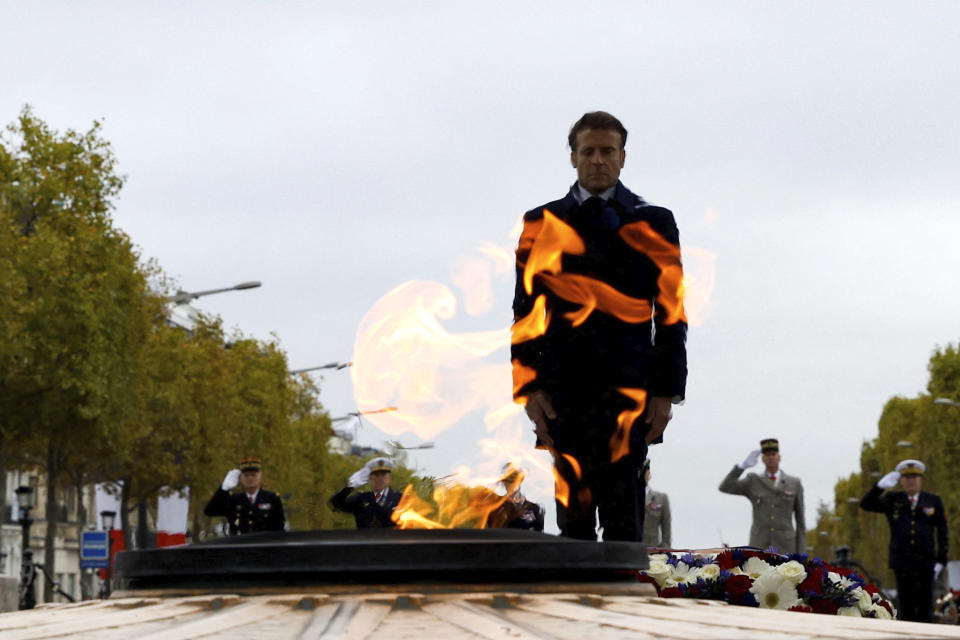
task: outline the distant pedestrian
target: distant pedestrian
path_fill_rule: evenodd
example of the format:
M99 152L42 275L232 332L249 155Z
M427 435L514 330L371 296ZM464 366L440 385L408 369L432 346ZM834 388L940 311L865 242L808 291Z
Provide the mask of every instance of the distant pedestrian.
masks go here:
M362 468L350 476L347 486L332 497L330 503L337 510L353 514L357 529L372 528L389 528L397 526L391 517L400 500L402 494L390 488L392 476L392 463L386 457L379 457L371 460ZM368 481L372 490L351 495L354 489L367 483Z
M784 554L802 552L806 549L803 489L801 479L784 473L780 468L779 440L772 438L761 440L761 448L751 452L742 463L735 466L719 485L720 492L746 496L753 506L753 516L749 542L750 546L766 549L771 547ZM744 470L755 465L762 454L765 469L763 474L749 473L744 479L738 479Z
M285 519L282 502L278 495L262 488L262 465L259 457L241 460L237 468L230 470L204 509L205 516L224 516L227 520L230 535L242 534L265 531L283 531L285 526ZM230 493L239 484L243 486L243 492Z
M890 528L889 565L894 571L896 577L900 619L921 622L932 622L934 578L945 571L948 557L948 528L943 503L938 495L921 491L925 464L918 460L908 459L900 462L894 470L882 477L861 500L861 507L866 510L885 514ZM904 490L883 492L899 483Z

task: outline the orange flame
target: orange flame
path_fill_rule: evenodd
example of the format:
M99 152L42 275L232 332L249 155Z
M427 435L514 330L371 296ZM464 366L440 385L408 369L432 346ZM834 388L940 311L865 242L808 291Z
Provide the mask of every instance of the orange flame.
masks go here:
M716 279L716 254L707 250L696 247L685 246L683 250L684 276L684 309L691 326L702 326L710 312L710 303Z
M549 211L544 209L543 219L525 224L518 246L518 252L522 252L529 248L529 255L524 266L523 281L525 291L531 295L534 275L544 273L558 274L561 269L561 258L563 253L578 255L585 253L585 246L581 238L572 228Z
M630 433L633 425L645 409L647 393L644 389L618 388L620 393L635 401L637 407L632 410L626 410L620 413L617 419L618 427L610 440L611 462L617 462L629 453L630 443Z
M625 243L648 256L660 270L658 281L659 292L657 299L658 306L662 307L666 312L664 320L665 324L673 324L686 321L683 303L684 284L680 250L679 246L668 241L655 231L646 220L623 225L619 233Z
M523 471L513 465L508 465L500 481L506 492L502 495L486 487L469 487L458 484L442 485L433 490L432 503L419 497L411 484L406 487L396 508L391 516L398 528L407 529L425 528L432 529L475 528L502 527L510 518L505 514L510 510L503 507L517 494L524 477Z
M569 506L570 488L569 484L560 473L556 464L553 468L553 473L555 484L555 499L565 507ZM582 470L579 461L572 455L565 453L560 453L561 457L569 463L578 481L582 478ZM583 501L582 489L577 499Z
M512 361L513 371L513 386L515 401L519 403L520 399L517 395L524 386L536 379L537 371L533 368L521 364L519 360L515 359Z
M516 344L537 338L545 333L550 320L550 312L546 310L546 295L540 295L536 299L530 313L525 317L515 321L511 329L512 334L511 339L512 344Z
M634 323L649 321L652 316L652 309L647 301L631 297L621 293L610 285L599 280L578 274L562 274L558 276L540 274L545 284L561 298L582 305L580 310L565 315L575 327L584 322L594 310L600 310L625 322Z

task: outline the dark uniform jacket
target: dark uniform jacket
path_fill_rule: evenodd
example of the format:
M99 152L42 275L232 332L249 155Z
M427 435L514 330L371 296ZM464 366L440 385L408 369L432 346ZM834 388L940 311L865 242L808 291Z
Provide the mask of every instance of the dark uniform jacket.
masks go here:
M599 396L619 387L644 388L649 396L671 397L679 401L684 397L687 370L685 340L687 327L684 315L669 312L679 304L679 291L661 276L680 274L679 236L673 214L667 209L649 204L618 181L613 197L604 204L597 197L578 204L573 194L576 183L565 197L527 212L517 252L517 281L513 305L516 333L518 322L531 315L539 296L545 296L545 310L551 317L545 334L512 345L515 397L524 396L539 388L547 392L556 402L566 396ZM587 277L608 284L609 298L622 302L627 296L655 311L642 318L622 319L598 307L583 321L585 306L579 296L559 291L556 274L542 273L532 279L532 291L528 295L524 282L524 268L543 228L546 210L574 229L585 245L580 255L568 252L562 254L560 276Z
M350 495L353 489L349 487L345 487L330 499L330 504L337 510L353 514L357 528L388 528L397 526L391 519L391 514L398 504L402 495L401 493L388 488L382 505L377 504L374 492L368 491Z
M883 489L875 486L861 499L861 507L866 510L885 514L890 527L889 566L894 569L931 567L938 562L946 566L948 558L948 533L946 517L942 501L938 495L920 491L916 507L912 509L908 495L902 491L890 491L883 494Z
M204 512L206 516L223 516L227 518L230 535L267 531L282 531L286 522L280 497L276 494L260 488L254 503L250 503L245 492L230 493L219 488L205 507Z

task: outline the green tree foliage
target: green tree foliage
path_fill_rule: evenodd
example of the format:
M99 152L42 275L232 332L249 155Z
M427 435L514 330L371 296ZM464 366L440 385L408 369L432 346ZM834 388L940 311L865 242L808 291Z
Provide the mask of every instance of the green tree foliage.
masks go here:
M836 547L843 545L849 546L854 556L869 572L886 586L894 584L893 572L888 569L888 528L883 515L867 512L859 508L858 502L877 481L905 458L915 458L923 461L927 467L923 483L923 490L939 494L944 502L949 524L951 556L957 557L960 541L960 478L956 472L960 465L960 446L957 436L960 431L960 408L934 404L933 398L960 399L960 352L954 344L935 349L928 366L930 377L927 387L928 393L914 398L894 397L887 401L878 424L878 437L863 444L859 471L836 483L833 509L824 508L818 515L817 529L808 533L808 544L820 557L831 558Z
M0 347L2 437L15 455L46 470L48 487L57 488L68 464L82 464L82 458L101 454L94 449L117 436L123 416L130 410L131 396L127 383L136 367L139 349L148 336L161 302L147 288L147 276L128 237L114 226L110 217L111 201L122 185L109 144L101 138L98 122L87 133L53 131L26 107L0 143L0 232L4 237L3 279L10 277L11 298L4 298L4 342ZM44 563L52 574L57 516L56 491L50 490L46 504L47 533Z

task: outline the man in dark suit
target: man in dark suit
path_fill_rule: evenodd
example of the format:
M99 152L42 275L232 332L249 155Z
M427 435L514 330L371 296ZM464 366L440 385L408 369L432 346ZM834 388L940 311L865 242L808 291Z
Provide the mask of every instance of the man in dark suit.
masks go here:
M774 548L780 553L803 553L806 547L806 539L803 489L802 482L798 477L786 474L780 467L781 458L778 439L768 438L760 441L761 448L752 451L742 463L735 465L718 487L721 492L746 496L754 507L749 542L750 546L763 549ZM740 480L744 470L755 465L762 455L764 470L763 474L750 473Z
M946 569L948 554L948 535L947 522L942 501L938 495L921 491L925 465L918 460L908 459L900 462L893 471L885 475L861 500L861 507L866 510L885 514L890 528L889 565L895 572L899 605L899 618L904 620L932 622L933 586L935 576ZM904 490L883 492L895 486L899 481Z
M512 354L515 401L523 403L537 435L538 447L551 450L555 463L558 523L562 535L595 541L598 512L604 540L642 540L644 486L641 468L650 442L659 442L672 415L671 407L684 399L686 372L686 321L682 301L682 273L677 225L671 212L632 193L618 180L624 164L627 132L619 120L607 112L587 112L569 131L570 159L578 179L563 198L526 212L517 251L517 280L513 305Z
M239 463L238 468L230 470L204 509L205 516L223 516L227 518L230 535L267 531L283 531L285 526L285 518L281 499L278 495L262 488L262 467L260 458L246 458ZM240 483L244 491L231 494L230 491Z
M390 517L399 503L402 493L393 490L389 487L392 477L392 463L386 457L378 457L371 460L360 470L351 475L346 486L331 498L330 504L337 510L353 514L357 528L388 528L397 526ZM372 490L351 495L352 490L369 482Z

